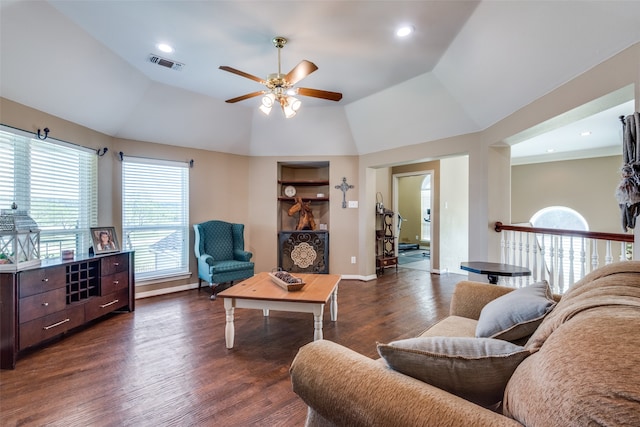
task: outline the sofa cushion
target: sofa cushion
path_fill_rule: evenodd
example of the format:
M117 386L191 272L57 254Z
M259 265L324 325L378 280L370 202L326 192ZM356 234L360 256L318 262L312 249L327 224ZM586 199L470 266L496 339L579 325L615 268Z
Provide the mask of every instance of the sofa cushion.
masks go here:
M549 286L546 281L541 281L506 294L488 303L481 311L476 330L476 337L491 338L513 341L531 335L541 323L546 315L552 310L556 303L552 296Z
M596 307L578 313L569 321L560 325L546 340L539 350L523 361L508 382L503 403L504 414L515 419L524 425L533 426L640 426L640 353L637 346L640 341L640 308L628 306Z
M395 341L388 344L377 344L378 352L390 368L483 406L491 406L502 400L504 389L510 377L521 361L529 355L529 351L506 341L484 338L462 337L427 337Z
M613 308L621 306L632 306L640 308L640 261L624 261L610 264L592 271L572 286L549 315L545 319L528 341L526 347L534 351L542 346L547 338L560 326L570 320L577 314L593 308L607 306Z
M477 320L458 316L451 315L444 318L426 330L419 334L419 337L432 337L436 336L445 337L474 337L477 324Z
M640 353L637 346L640 341L640 261L625 261L610 264L593 271L572 286L531 337L526 347L535 354L523 362L510 379L505 392L504 413L526 425L640 425Z

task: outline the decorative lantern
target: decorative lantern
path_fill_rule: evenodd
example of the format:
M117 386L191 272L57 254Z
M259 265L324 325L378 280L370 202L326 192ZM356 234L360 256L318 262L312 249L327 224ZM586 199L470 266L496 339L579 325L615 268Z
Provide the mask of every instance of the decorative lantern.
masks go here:
M0 212L0 271L16 271L21 269L40 265L40 231L36 222L29 216L25 210L18 210L17 206L14 202L10 209L2 209Z

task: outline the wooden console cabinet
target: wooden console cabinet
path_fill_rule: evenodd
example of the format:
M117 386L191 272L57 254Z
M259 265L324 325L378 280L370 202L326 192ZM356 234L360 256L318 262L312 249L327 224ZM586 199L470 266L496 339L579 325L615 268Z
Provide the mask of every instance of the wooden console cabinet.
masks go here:
M134 252L119 252L109 254L66 261L60 260L45 260L41 266L16 272L0 272L0 369L14 369L20 352L40 344L108 313L123 309L134 311Z
M321 231L303 230L301 231L280 231L278 234L279 237L278 264L279 269L293 273L329 274L329 235L327 231Z

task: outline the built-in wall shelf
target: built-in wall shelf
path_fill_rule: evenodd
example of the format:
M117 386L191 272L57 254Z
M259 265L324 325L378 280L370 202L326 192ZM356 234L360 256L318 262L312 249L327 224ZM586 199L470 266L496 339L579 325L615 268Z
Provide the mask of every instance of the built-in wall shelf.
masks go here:
M328 161L302 162L278 162L277 191L278 226L279 240L279 260L278 267L288 271L322 273L328 273L328 238L330 226L329 220L330 208L330 194L331 190L329 169L330 165ZM313 230L295 230L299 227L305 227L305 223L300 223L300 211L297 203L301 198L306 210L310 208L315 225ZM305 254L310 256L313 251L314 262L307 266L304 259ZM311 252L302 251L301 259L297 259L297 253L304 249Z
M311 201L329 201L329 197L302 197L302 198L304 202ZM279 196L278 199L280 201L286 201L295 202L295 198L291 197Z
M284 185L288 185L309 186L314 186L329 185L329 181L327 180L279 180L278 183Z

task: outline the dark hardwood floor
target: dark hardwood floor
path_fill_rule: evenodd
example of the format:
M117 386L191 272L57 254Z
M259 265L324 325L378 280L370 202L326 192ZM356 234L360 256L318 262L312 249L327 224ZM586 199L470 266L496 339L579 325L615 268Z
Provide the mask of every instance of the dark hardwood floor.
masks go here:
M299 348L313 339L313 315L272 311L266 319L259 310L237 309L235 313L235 347L231 350L225 349L225 315L222 300L209 301L209 291L191 291L138 300L135 313L117 313L20 358L15 370L0 370L0 425L5 426L250 426L303 426L307 407L291 390L288 368ZM329 307L325 307L324 338L340 343L370 357L377 358L376 343L414 336L447 315L453 287L465 276L453 275L430 275L420 270L387 270L379 279L368 282L342 280L338 294L338 321L329 321Z

